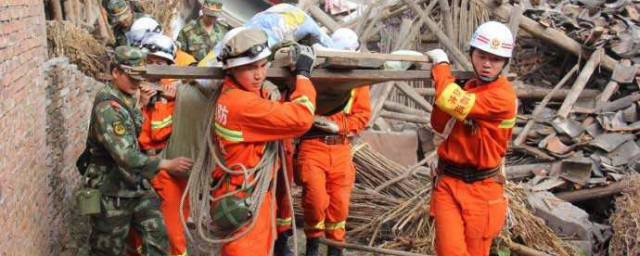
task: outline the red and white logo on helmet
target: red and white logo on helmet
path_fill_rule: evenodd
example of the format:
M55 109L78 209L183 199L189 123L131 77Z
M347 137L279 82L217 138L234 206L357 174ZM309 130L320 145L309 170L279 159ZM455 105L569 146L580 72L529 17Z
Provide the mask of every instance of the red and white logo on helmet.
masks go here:
M489 21L479 26L473 34L470 42L470 46L501 57L511 58L514 44L514 40L511 32L508 27L501 23L493 21Z

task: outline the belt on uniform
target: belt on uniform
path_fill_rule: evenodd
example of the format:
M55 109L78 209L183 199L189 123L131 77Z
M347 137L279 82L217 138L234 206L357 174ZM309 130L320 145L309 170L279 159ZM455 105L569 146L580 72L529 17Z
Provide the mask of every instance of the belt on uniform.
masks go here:
M328 145L332 145L345 144L349 141L347 136L343 135L327 135L323 136L318 136L305 138L301 138L301 140L318 140Z
M447 162L440 159L439 162L439 168L443 173L445 175L463 180L467 183L472 183L476 181L485 179L493 177L500 172L500 165L496 167L487 169L479 169L471 167L463 167L452 164Z

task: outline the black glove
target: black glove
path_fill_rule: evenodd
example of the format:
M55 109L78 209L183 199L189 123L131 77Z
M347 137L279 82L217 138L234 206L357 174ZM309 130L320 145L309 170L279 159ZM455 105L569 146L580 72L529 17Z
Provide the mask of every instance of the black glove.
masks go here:
M302 75L308 78L310 77L314 64L316 58L314 50L310 47L305 45L295 45L291 47L291 57L295 65L293 69L296 75Z

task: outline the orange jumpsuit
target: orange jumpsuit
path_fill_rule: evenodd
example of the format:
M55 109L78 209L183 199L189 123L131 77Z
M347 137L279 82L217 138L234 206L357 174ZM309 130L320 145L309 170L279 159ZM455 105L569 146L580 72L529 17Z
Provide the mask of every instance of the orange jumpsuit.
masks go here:
M336 123L341 127L338 135L344 136L341 141L328 144L322 139L325 137L306 139L301 140L297 161L297 170L303 189L304 228L307 238L316 238L325 234L328 239L339 241L345 241L345 226L349 208L350 195L355 179L355 169L352 160L351 146L346 136L356 134L366 126L370 119L371 114L369 86L352 89L350 99L343 110L326 118Z
M151 184L161 200L159 208L163 215L167 232L170 249L169 255L187 256L187 242L179 212L181 196L185 190L188 180L185 178L174 177L164 170L160 170L151 182ZM144 107L142 111L144 119L140 135L138 139L141 149L151 155L157 154L164 148L173 128L173 116L175 105L175 100L164 100L155 102L153 108ZM140 255L141 243L140 237L131 229L129 244L136 252L130 251L128 255ZM179 51L175 61L177 66L186 66L196 61L193 57L183 52ZM173 85L174 80L168 79L162 79L160 82L163 87L167 88ZM189 207L187 199L182 210L185 217L189 215Z
M215 137L221 147L221 152L227 166L241 164L248 168L256 166L262 157L266 142L293 138L301 135L311 127L315 105L316 92L309 79L298 79L296 83L296 90L292 93L290 102L273 102L262 98L256 93L243 90L228 77L223 84L221 94L217 102L215 117ZM237 240L223 245L221 249L221 255L241 255L245 256L258 255L268 255L271 250L276 235L272 232L275 224L272 219L276 212L271 206L274 196L270 190L266 195L263 203L257 214L257 219L254 227L244 236ZM245 176L239 175L232 175L228 182L213 192L214 198L234 190L242 184ZM219 179L225 173L218 167L212 171L214 179ZM243 228L236 232L241 232Z
M287 189L291 191L293 183L293 165L294 149L293 139L283 140L285 155L286 173L280 172L278 174L278 179L276 191L276 203L278 208L277 213L277 229L278 233L286 232L291 229L293 217L293 213L291 210L291 202L287 193ZM289 185L289 189L285 187L285 178Z
M509 83L503 75L493 82L480 85L477 79L470 80L462 88L456 84L450 70L450 64L442 63L435 66L432 70L436 92L436 105L431 116L431 125L435 131L442 132L450 118L455 118L456 122L451 133L438 148L439 159L456 166L485 170L500 166L510 141L516 116L517 96ZM460 179L441 174L436 180L431 201L431 215L435 217L436 231L436 247L437 255L455 256L460 255L489 255L492 239L498 235L505 221L508 201L504 195L503 181L496 176L468 183ZM439 166L438 173L443 172Z

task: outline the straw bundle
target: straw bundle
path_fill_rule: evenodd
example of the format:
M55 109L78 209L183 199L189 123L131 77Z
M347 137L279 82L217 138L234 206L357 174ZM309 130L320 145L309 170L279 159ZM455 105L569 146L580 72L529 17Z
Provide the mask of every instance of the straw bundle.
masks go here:
M98 79L100 72L108 70L106 65L108 58L106 51L103 45L98 42L93 36L86 31L77 27L68 21L47 21L47 30L48 54L50 58L64 56L68 58L70 63L77 65L80 70L87 75Z
M613 230L613 234L608 249L609 255L640 255L640 174L632 174L627 178L628 186L628 190L622 193L623 194L615 199L615 211L610 218L610 222Z

